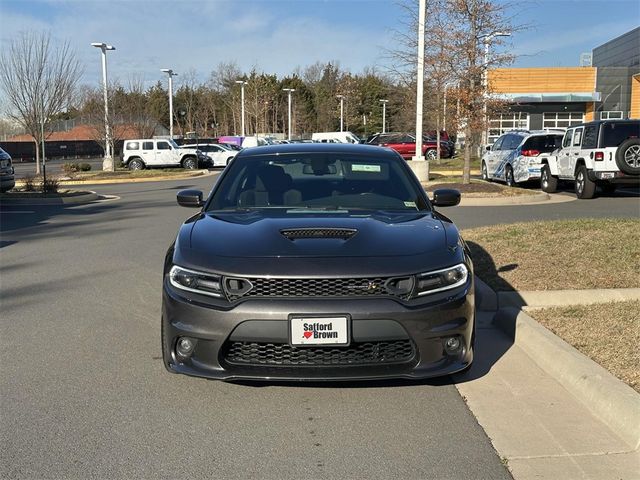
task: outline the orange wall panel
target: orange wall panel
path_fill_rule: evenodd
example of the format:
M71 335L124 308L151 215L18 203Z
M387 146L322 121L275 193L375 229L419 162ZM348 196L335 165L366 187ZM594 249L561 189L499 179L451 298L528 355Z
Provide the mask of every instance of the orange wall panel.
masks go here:
M590 92L595 91L596 75L596 67L559 67L557 68L505 68L490 70L488 76L490 88L494 93L557 93Z
M636 119L640 119L640 73L632 78L631 104L630 111L630 118Z

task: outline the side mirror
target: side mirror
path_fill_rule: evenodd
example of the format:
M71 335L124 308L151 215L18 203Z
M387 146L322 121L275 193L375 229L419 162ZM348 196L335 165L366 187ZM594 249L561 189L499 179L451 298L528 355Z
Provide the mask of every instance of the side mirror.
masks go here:
M487 151L490 151L492 147L491 145L488 145L485 147Z
M198 190L181 190L177 195L177 201L179 205L185 207L198 208L204 205L202 192Z
M433 192L433 198L431 201L434 206L441 207L455 206L459 204L461 199L461 195L459 191L454 189L438 189Z

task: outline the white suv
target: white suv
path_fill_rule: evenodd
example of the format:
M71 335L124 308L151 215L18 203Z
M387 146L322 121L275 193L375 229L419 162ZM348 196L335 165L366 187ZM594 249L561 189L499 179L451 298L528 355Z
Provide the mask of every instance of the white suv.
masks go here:
M174 167L181 166L186 169L195 169L208 161L207 157L198 150L181 148L171 139L138 139L134 140L125 140L123 148L123 164L131 170L139 170L148 167Z
M560 149L542 160L541 188L546 192L556 191L559 180L575 181L575 194L580 199L594 198L596 186L600 186L607 193L613 192L618 184L640 185L640 120L601 120L571 127L567 129Z
M481 172L483 180L497 180L504 181L509 186L513 186L518 183L540 178L541 170L541 155L552 152L560 145L562 138L562 132L550 130L539 131L515 130L501 135L492 146L486 146L486 152L482 158Z
M218 144L188 144L181 147L182 148L192 150L200 150L208 159L210 166L215 167L226 167L238 152L228 147Z

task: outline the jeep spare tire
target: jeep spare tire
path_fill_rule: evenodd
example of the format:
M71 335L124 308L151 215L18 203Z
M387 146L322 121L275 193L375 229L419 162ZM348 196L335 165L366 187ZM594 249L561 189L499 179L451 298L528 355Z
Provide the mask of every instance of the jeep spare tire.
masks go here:
M640 138L630 138L621 143L616 152L616 163L619 169L623 172L630 175L640 175Z

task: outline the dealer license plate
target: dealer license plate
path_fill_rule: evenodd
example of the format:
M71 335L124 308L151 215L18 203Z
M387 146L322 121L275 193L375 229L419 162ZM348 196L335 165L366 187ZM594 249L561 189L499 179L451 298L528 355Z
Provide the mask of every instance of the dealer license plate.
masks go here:
M349 340L348 317L344 316L326 317L306 317L290 316L290 335L292 345L349 345Z

